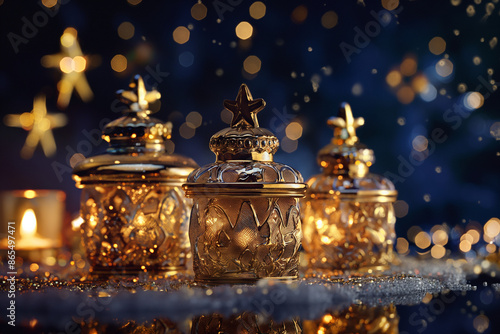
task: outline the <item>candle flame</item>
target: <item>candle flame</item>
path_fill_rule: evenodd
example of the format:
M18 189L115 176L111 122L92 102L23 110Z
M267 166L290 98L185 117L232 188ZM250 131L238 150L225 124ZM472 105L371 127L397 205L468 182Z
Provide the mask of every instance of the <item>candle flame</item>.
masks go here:
M34 212L33 209L27 209L24 214L21 223L21 236L26 237L30 237L35 235L36 234L37 224L36 217Z

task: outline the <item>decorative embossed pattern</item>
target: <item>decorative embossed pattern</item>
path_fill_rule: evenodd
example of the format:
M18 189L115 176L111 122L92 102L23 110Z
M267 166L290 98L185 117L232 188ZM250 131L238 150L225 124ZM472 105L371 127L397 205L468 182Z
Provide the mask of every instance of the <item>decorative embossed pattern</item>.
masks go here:
M301 241L301 224L298 204L298 200L294 198L255 198L249 199L230 197L221 198L196 198L194 202L189 231L193 256L193 267L197 280L206 281L211 280L233 282L245 281L268 277L286 277L295 278L298 274L298 252Z
M395 239L395 218L392 203L362 202L341 201L337 198L332 197L327 199L314 199L308 198L304 200L302 210L303 214L304 234L303 245L309 260L309 264L312 269L325 269L352 270L389 265L394 260L393 247Z
M225 317L218 314L204 315L194 318L192 326L191 333L202 334L222 333L231 334L238 334L242 333L255 334L261 333L276 334L286 334L284 333L297 334L302 333L302 330L297 320L293 319L281 322L277 322L270 319L266 319L259 314L257 314L250 312L244 312L229 317Z
M303 320L303 327L304 333L309 334L317 333L332 334L348 333L371 334L377 333L380 334L395 334L399 333L399 317L397 313L396 306L392 305L387 306L369 307L365 305L353 305L346 310L339 312L328 313L318 320Z
M122 271L156 270L160 271L184 269L189 255L189 240L187 235L190 204L191 200L185 198L182 191L179 187L152 185L136 185L86 187L82 193L81 215L84 220L81 230L84 244L91 265L95 271L104 271L111 270Z

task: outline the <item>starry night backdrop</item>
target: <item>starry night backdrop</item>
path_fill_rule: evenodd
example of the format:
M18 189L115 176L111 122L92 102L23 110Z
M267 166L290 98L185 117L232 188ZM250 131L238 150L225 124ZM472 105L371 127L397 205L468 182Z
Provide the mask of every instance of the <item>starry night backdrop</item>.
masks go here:
M469 223L484 225L490 218L499 216L500 186L500 130L499 95L496 84L498 78L500 18L498 1L406 1L297 1L256 3L244 0L184 1L149 1L131 0L96 2L74 0L33 2L0 0L0 109L3 115L30 112L36 95L46 94L48 113L65 113L68 125L53 130L58 152L47 158L39 146L28 160L19 155L28 134L21 128L1 125L1 189L61 189L67 193L66 209L73 217L79 210L79 192L71 178L71 165L83 157L102 153L107 145L96 136L105 119L115 119L121 115L113 92L126 87L134 74L142 74L148 88L156 87L163 95L156 118L173 121L175 152L192 157L202 166L215 160L207 146L210 136L227 125L227 114L222 109L222 99L234 99L241 83L247 83L254 98L264 98L268 106L259 115L260 125L274 131L283 143L274 159L299 169L306 180L320 171L315 158L318 150L329 142L333 131L325 124L328 117L336 115L340 102L351 103L355 117L365 117L365 125L356 131L361 141L374 150L377 159L371 171L393 179L399 193L396 205L398 236L404 237L411 226L418 225L427 231L437 223L465 228ZM60 37L68 27L74 28L86 62L83 73L94 96L85 101L74 91L67 107L57 106L58 88L62 67L42 67L42 57L61 53ZM451 240L447 247L457 251L459 240Z

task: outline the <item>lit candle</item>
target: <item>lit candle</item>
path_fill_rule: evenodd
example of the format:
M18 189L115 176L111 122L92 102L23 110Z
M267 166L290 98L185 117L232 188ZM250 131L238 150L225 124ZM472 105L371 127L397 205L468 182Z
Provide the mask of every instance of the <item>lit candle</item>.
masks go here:
M21 222L18 240L16 240L16 250L29 250L44 249L56 247L56 242L49 239L41 237L37 232L37 222L35 213L33 209L27 209L24 214Z

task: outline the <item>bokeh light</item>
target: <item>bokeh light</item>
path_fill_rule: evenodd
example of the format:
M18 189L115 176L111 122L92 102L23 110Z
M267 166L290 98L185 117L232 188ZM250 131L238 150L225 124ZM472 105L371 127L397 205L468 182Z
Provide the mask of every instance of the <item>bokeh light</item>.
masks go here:
M298 147L298 142L297 140L293 140L287 137L284 137L281 141L281 145L282 150L288 153L291 153L295 151Z
M409 206L407 202L403 200L398 200L394 202L393 207L394 205L395 214L397 218L402 218L406 216L408 214L409 210Z
M417 63L416 59L412 56L409 56L404 59L400 66L400 70L403 75L408 77L413 75L416 73L417 69Z
M329 29L330 29L336 26L338 22L338 16L336 12L332 11L326 11L328 12L324 13L321 19L321 23L324 28Z
M453 72L453 64L449 59L443 58L436 63L435 68L437 74L442 77L446 77L450 76Z
M250 6L249 11L251 17L258 20L264 17L266 13L266 6L263 2L259 1L256 1Z
M399 5L399 0L383 0L381 1L383 8L385 8L387 10L392 10L396 9Z
M297 122L292 122L286 127L285 132L287 137L292 140L297 140L301 137L303 132L303 128L301 124Z
M50 8L54 7L57 4L58 0L42 0L42 3L45 7Z
M236 26L235 31L238 38L242 40L246 40L250 38L252 36L253 32L253 26L249 23L245 21L242 21Z
M401 73L397 70L393 70L389 72L386 77L386 81L389 86L394 87L398 86L402 81L402 77Z
M187 28L183 26L180 26L176 28L173 33L173 38L176 43L180 44L184 44L189 41L190 36L190 32Z
M398 89L397 94L397 98L400 102L404 104L408 104L412 102L414 100L415 94L413 90L410 86L405 85Z
M194 4L191 9L191 15L194 19L199 21L205 18L207 14L207 8L203 3L199 2L195 4Z
M396 241L396 250L399 254L406 255L409 251L409 243L405 238L399 237Z
M133 24L127 21L121 23L118 28L118 33L119 37L125 40L131 39L134 36L135 32L135 28Z
M122 72L126 70L127 66L127 58L124 56L120 54L116 54L111 60L111 68L116 72Z
M255 74L259 72L261 68L261 61L257 56L251 55L244 60L243 67L246 72L250 74Z
M431 244L431 239L428 233L424 231L419 231L415 237L415 242L416 246L422 249L424 249L428 248Z
M195 129L201 126L203 118L201 114L199 112L193 111L186 116L186 122L188 126Z
M478 92L468 92L464 97L464 98L463 102L465 107L470 110L474 110L479 108L483 106L484 100L484 98L482 94Z
M306 6L302 5L300 5L293 10L291 16L292 21L297 24L303 23L307 18L308 14L308 10Z
M413 149L419 152L422 152L426 150L428 146L428 141L426 137L421 135L418 135L413 139L412 144Z
M446 43L444 39L441 37L437 36L433 38L432 38L428 45L430 52L436 55L440 55L441 54L445 51L446 47Z

